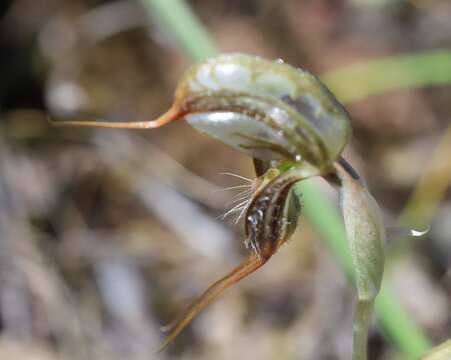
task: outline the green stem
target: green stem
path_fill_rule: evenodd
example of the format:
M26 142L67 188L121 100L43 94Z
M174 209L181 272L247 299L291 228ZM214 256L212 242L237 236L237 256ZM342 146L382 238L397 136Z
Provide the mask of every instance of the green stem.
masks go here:
M352 360L367 360L367 349L369 328L371 324L374 302L372 301L359 300L356 307L356 311L353 329L353 345Z

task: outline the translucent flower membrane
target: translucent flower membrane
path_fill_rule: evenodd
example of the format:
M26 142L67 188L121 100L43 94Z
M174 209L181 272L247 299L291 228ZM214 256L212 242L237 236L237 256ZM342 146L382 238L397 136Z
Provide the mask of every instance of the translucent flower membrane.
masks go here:
M71 125L116 128L143 129L160 127L176 119L184 119L195 128L255 158L263 160L289 160L295 162L306 161L319 168L330 167L332 162L337 159L351 137L351 128L348 114L326 87L313 75L306 71L295 68L280 61L269 61L258 57L241 54L228 54L219 56L194 66L185 73L177 88L173 105L165 114L153 121L124 122L86 121L81 120L55 122L56 125Z

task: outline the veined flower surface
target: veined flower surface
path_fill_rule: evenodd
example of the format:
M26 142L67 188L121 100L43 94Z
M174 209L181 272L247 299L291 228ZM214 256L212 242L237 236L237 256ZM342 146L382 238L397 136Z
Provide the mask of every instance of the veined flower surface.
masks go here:
M295 68L279 60L269 61L259 57L242 54L223 54L191 67L182 78L176 90L174 103L168 111L154 121L114 122L84 120L57 121L53 124L98 127L143 129L159 127L178 119L184 119L195 128L257 159L266 161L273 160L289 160L295 162L305 161L321 169L330 169L350 139L352 131L348 114L344 108L333 95L315 76L304 70Z

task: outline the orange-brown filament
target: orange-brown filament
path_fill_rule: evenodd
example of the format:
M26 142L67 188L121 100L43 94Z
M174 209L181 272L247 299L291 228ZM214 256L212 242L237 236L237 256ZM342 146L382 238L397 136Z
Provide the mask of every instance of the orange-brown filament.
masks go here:
M183 313L180 320L174 325L172 330L159 349L158 352L160 352L166 348L180 333L196 316L227 289L254 272L266 263L275 252L275 249L271 247L270 249L266 249L265 254L257 255L253 254L224 277L214 283L193 301Z
M55 126L72 126L87 127L110 128L137 129L144 129L157 128L162 126L172 121L182 117L183 113L179 110L181 109L175 103L168 111L155 120L143 121L121 122L100 121L92 120L68 120L54 121L53 119L49 118L50 123Z

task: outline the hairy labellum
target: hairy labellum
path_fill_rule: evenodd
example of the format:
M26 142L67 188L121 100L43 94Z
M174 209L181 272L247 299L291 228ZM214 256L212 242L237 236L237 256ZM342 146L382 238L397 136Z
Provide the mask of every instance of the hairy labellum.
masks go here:
M272 253L291 236L295 229L301 208L299 200L291 190L293 185L301 179L293 171L289 171L274 178L255 195L246 213L246 232L247 238L246 242L257 255L264 257Z
M266 263L279 247L289 239L296 227L300 211L300 206L298 198L292 192L293 185L297 182L306 178L317 175L316 170L310 169L293 169L279 175L277 170L269 169L266 174L259 179L260 185L254 194L246 214L246 230L247 238L246 242L253 250L249 257L237 267L224 277L213 284L206 291L196 298L186 310L179 321L172 328L171 333L163 344L160 350L164 349L191 321L198 314L209 304L221 295L223 291L254 272Z

